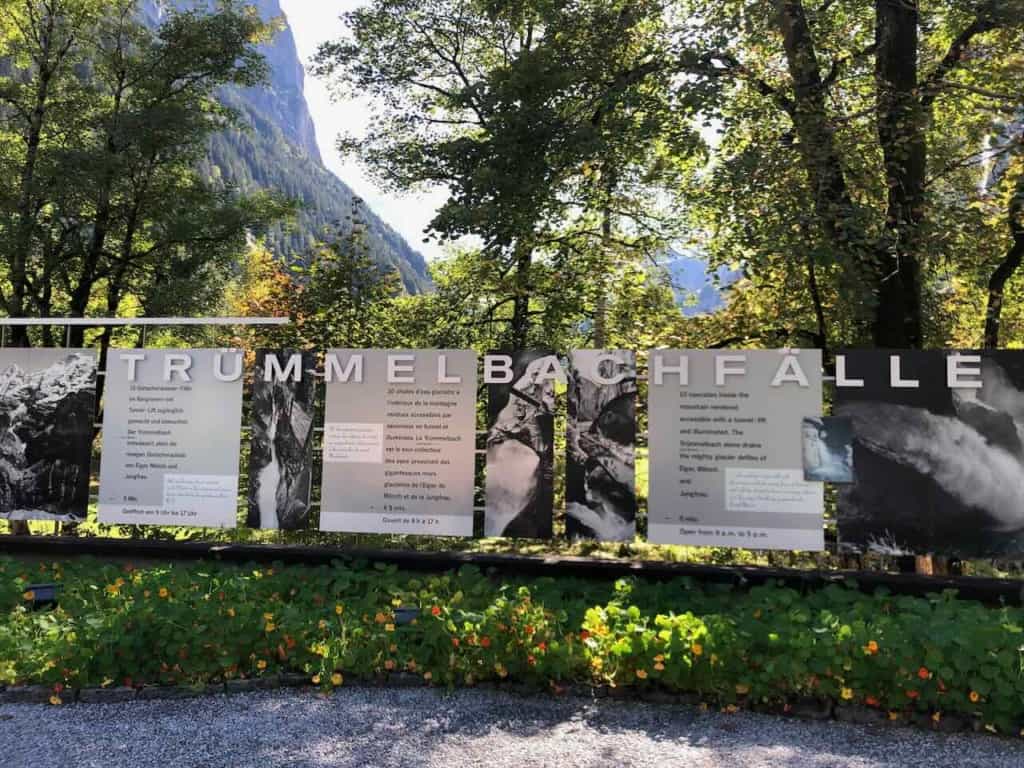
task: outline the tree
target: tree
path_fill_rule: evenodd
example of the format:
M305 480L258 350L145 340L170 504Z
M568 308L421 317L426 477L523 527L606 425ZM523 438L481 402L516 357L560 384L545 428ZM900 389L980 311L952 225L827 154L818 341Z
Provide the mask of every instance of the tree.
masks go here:
M64 34L62 66L50 65L42 52L16 62L2 85L11 108L3 113L5 133L21 137L26 149L13 154L12 162L34 180L20 196L31 204L5 207L0 218L0 234L10 287L7 313L17 316L25 313L82 315L96 302L115 315L123 298L135 294L143 305L169 307L168 296L200 298L198 277L210 278L231 252L243 247L247 234L288 211L286 204L266 197L247 199L204 183L195 170L210 135L230 124L233 115L215 102L215 89L224 84L255 85L265 74L265 65L255 46L274 31L252 9L228 0L213 10L172 13L155 32L140 22L136 0L121 0L72 15L70 0L22 0L18 8L28 23L16 25L11 50L39 48L51 28ZM73 328L71 344L82 343L82 328ZM30 97L39 103L35 112L25 108ZM189 303L181 300L173 312L187 311ZM41 137L33 149L33 135Z
M754 278L765 266L787 261L794 269L803 264L817 311L824 308L842 280L842 297L827 324L838 325L838 314L852 312L858 323L834 336L840 341L893 347L920 346L929 338L943 341L942 317L935 311L959 262L982 262L980 251L1005 242L1005 234L989 231L977 239L963 236L974 211L964 202L978 199L982 141L997 117L1020 106L1024 7L1020 0L922 3L917 0L831 0L810 8L801 0L754 3L693 1L684 4L697 23L687 28L687 52L680 62L695 79L722 84L720 96L710 113L722 121L723 135L714 195L705 195L704 215L729 228L719 242L743 243L749 269ZM754 201L736 198L737 168L761 162L777 172L759 175L764 186L753 193ZM775 222L771 228L756 220L766 215ZM795 244L797 253L787 254L779 246ZM811 265L820 270L811 286Z
M603 0L567 3L479 2L472 0L380 0L344 16L351 38L320 47L318 73L331 77L344 92L370 94L376 107L374 127L363 137L342 137L341 148L358 154L385 183L403 189L423 184L445 186L451 194L429 227L439 237L452 241L468 234L481 242L481 254L494 265L488 280L500 292L487 312L490 320L507 324L503 343L524 347L541 305L549 312L566 296L565 280L543 295L543 270L552 265L560 275L605 287L589 293L600 321L608 276L624 253L649 254L669 241L668 217L657 215L655 189L672 177L675 168L666 158L683 145L696 145L696 135L686 119L695 100L670 98L672 72L661 65L668 53L660 3L643 1L628 6Z

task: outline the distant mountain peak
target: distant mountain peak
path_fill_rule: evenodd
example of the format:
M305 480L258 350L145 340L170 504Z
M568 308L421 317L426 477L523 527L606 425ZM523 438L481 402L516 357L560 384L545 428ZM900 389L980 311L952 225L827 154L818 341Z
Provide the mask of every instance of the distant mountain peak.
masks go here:
M267 234L268 247L283 258L296 258L331 231L345 235L355 192L323 165L314 124L305 96L305 74L290 26L278 0L249 0L264 20L280 18L286 23L271 42L260 47L269 67L268 84L257 88L224 88L220 94L221 101L238 112L245 130L229 130L212 138L207 161L201 169L211 180L247 191L271 188L302 202L303 208L294 227L273 226ZM426 261L397 232L366 207L364 214L368 250L380 265L397 269L407 290L414 293L431 288ZM157 26L170 9L187 10L212 7L212 0L142 0L140 10L150 25Z

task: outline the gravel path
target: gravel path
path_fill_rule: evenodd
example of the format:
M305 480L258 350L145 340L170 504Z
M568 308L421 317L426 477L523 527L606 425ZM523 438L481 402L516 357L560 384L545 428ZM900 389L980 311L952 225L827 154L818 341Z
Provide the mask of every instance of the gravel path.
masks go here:
M358 766L417 768L458 768L465 766L544 768L646 766L700 768L712 766L790 768L872 768L876 766L977 766L987 768L1020 768L1024 763L1024 745L981 735L943 735L906 728L866 727L830 722L820 723L746 713L726 715L682 707L602 700L529 698L488 691L466 690L450 694L424 689L350 688L328 697L288 690L186 700L64 706L0 705L0 763L7 768L35 766L202 768L347 768Z

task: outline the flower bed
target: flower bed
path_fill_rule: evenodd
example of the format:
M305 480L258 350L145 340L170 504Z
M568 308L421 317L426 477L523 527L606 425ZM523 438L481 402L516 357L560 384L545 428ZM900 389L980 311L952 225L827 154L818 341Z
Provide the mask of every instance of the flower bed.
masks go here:
M864 594L853 588L835 586L807 594L772 585L741 591L678 580L665 583L563 579L518 580L486 575L471 567L434 576L363 564L310 568L291 566L238 568L207 563L137 567L82 561L28 564L0 558L0 684L42 684L51 687L53 704L65 700L67 690L97 686L194 685L299 672L324 689L344 684L345 678L416 674L432 685L472 685L486 681L514 681L548 689L575 684L694 694L720 707L754 705L782 710L810 700L865 706L897 719L955 714L976 719L991 730L1018 735L1024 722L1024 609L990 608L943 593L927 599ZM35 608L29 584L59 582L59 607Z

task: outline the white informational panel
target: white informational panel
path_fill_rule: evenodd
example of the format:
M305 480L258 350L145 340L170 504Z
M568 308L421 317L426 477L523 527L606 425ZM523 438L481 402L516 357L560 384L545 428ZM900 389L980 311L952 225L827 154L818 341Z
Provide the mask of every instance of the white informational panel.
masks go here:
M243 366L241 350L188 349L109 350L104 395L103 439L99 496L99 520L106 523L197 526L202 527L236 527L238 506L238 478L243 380Z
M325 357L326 400L320 530L456 536L472 536L473 524L477 367L476 353L468 350L363 350L333 349Z
M684 351L655 350L649 354L649 421L650 477L648 539L654 543L739 547L755 549L823 550L824 484L804 480L802 430L805 419L822 415L821 352L816 350Z

